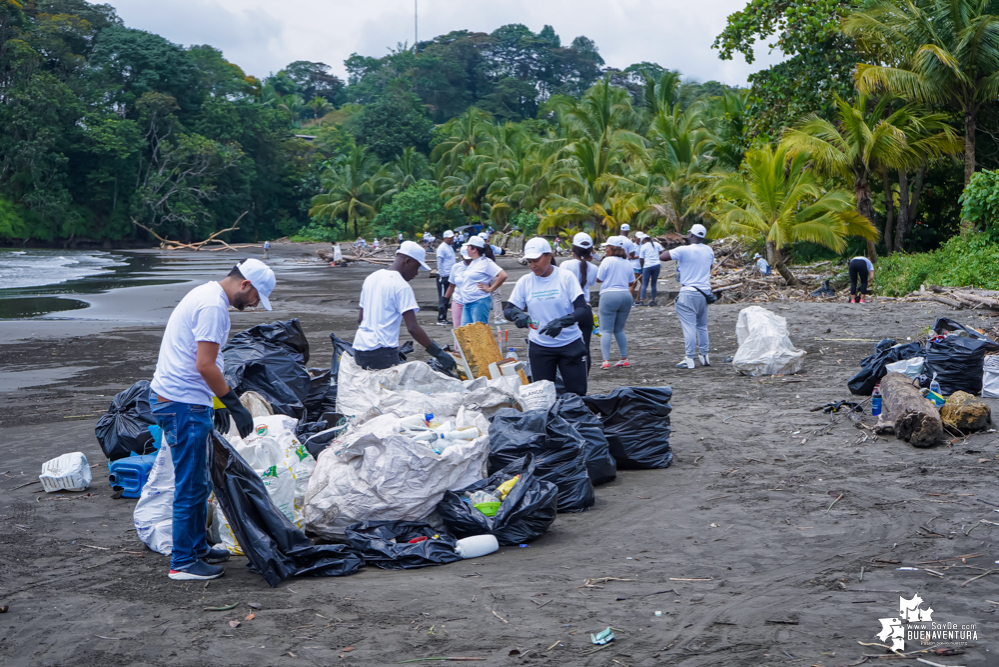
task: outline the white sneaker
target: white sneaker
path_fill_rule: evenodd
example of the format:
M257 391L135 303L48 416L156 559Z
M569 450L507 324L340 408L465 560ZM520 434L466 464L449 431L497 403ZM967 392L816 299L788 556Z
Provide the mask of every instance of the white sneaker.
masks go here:
M699 356L699 360L702 366L710 366L709 355L707 354L702 354L700 355Z
M676 368L695 369L695 362L693 358L685 357L683 361L677 364L676 363Z

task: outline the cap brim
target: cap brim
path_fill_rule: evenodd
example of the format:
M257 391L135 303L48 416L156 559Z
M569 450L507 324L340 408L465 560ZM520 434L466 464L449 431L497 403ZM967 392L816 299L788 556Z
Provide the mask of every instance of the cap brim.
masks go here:
M528 260L533 260L538 259L545 253L536 253L526 254L525 252L524 258Z
M429 266L424 262L419 262L419 263L422 268L423 269L427 271L432 271L431 267Z
M268 311L272 311L272 308L268 297L262 294L258 291L258 296L260 300L260 304Z

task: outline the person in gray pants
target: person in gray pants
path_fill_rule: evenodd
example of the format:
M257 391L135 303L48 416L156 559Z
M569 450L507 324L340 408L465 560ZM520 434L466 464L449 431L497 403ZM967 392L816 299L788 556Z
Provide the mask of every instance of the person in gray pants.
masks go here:
M685 358L675 367L687 369L695 369L694 359L699 343L700 351L699 359L702 366L710 366L709 354L708 317L707 295L711 293L710 274L714 259L714 254L711 248L704 243L706 228L699 224L694 224L688 235L688 245L678 247L660 254L660 261L677 260L681 286L681 291L675 302L675 308L683 333L685 348Z

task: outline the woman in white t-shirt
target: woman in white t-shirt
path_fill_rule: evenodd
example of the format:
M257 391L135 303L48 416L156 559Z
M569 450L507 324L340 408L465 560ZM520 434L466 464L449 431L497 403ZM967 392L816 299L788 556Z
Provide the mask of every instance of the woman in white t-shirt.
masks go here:
M635 281L635 275L631 263L627 257L627 239L621 236L612 236L607 240L606 255L599 268L596 281L601 284L599 309L601 330L602 369L608 370L611 366L609 361L612 335L617 341L621 357L616 367L630 367L627 355L627 339L624 333L624 327L633 304L630 288Z
M592 257L593 242L591 237L586 233L580 232L573 237L571 251L574 258L561 263L559 268L572 273L579 283L586 301L588 310L588 315L587 319L579 323L584 345L587 351L587 370L589 371L591 364L590 343L594 325L591 301L591 293L597 279L598 266L591 261Z
M529 357L534 381L545 380L555 383L557 372L561 373L566 392L584 396L587 391L587 350L584 345L578 324L590 315L580 286L573 274L555 267L551 245L544 238L536 237L525 243L524 253L530 272L519 279L511 295L504 313L507 319L514 322L518 328L529 328Z
M463 309L463 304L456 293L459 285L463 282L465 270L471 261L468 251L467 245L463 245L460 250L462 261L455 262L449 275L449 286L445 294L445 298L451 300L452 320L452 324L455 329L461 326L461 321Z
M642 283L638 305L642 305L651 282L651 301L647 304L651 307L656 306L657 290L657 285L661 269L661 262L659 258L660 251L656 250L654 240L649 236L643 236L638 252L642 270Z
M488 324L488 318L492 305L492 293L499 290L508 275L493 260L492 248L479 236L472 236L467 245L471 261L465 270L462 283L456 291L457 297L463 304L461 324L465 325L477 322Z
M874 278L874 267L872 262L866 257L863 256L853 257L848 266L851 284L850 295L850 303L866 303L865 296L868 292L868 280ZM858 290L858 280L860 284L859 295L859 300L856 299Z

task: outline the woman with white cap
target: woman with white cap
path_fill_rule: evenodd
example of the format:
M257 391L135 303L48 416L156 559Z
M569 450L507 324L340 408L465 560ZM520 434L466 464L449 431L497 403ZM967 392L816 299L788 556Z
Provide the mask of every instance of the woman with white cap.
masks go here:
M571 251L574 258L562 262L560 268L572 273L579 283L589 310L589 314L586 320L579 323L584 345L587 351L587 369L591 366L590 343L594 325L591 301L591 293L597 279L598 266L591 262L593 246L592 238L584 232L579 232L573 237Z
M677 260L677 267L681 281L681 289L675 303L675 309L682 328L685 347L685 359L676 365L676 368L695 369L694 357L699 343L700 351L699 360L703 366L709 366L708 308L707 297L711 293L710 274L714 259L714 252L704 241L707 231L703 225L696 224L691 227L688 237L689 245L678 247L660 254L661 261Z
M449 276L449 286L445 294L446 298L451 301L452 322L453 328L458 328L461 324L463 308L463 303L459 300L460 296L456 293L463 280L465 270L471 261L471 257L468 253L468 246L466 244L461 246L460 253L462 261L454 263Z
M624 333L624 327L633 304L631 288L635 281L635 276L627 255L626 245L629 241L621 236L612 236L607 240L606 255L599 268L596 280L601 283L599 311L602 331L601 335L602 369L610 369L609 360L612 336L617 340L621 358L616 367L630 367L627 355L627 339Z
M463 305L461 324L465 325L477 322L488 324L488 318L492 305L492 293L500 289L507 276L506 272L495 263L493 249L478 235L470 237L468 244L468 252L472 260L465 270L461 286L456 292Z
M556 374L560 371L566 392L584 396L587 391L587 363L588 351L584 345L578 324L588 318L592 318L579 284L573 274L555 267L551 245L544 238L536 237L525 243L524 253L530 272L519 279L507 304L504 315L519 328L529 328L529 356L533 379L555 382Z
M642 234L639 250L639 256L642 273L642 282L639 301L639 305L642 305L650 284L651 284L651 301L647 304L651 307L656 306L657 292L657 285L661 269L661 262L659 258L660 251L656 251L656 246L651 236Z

